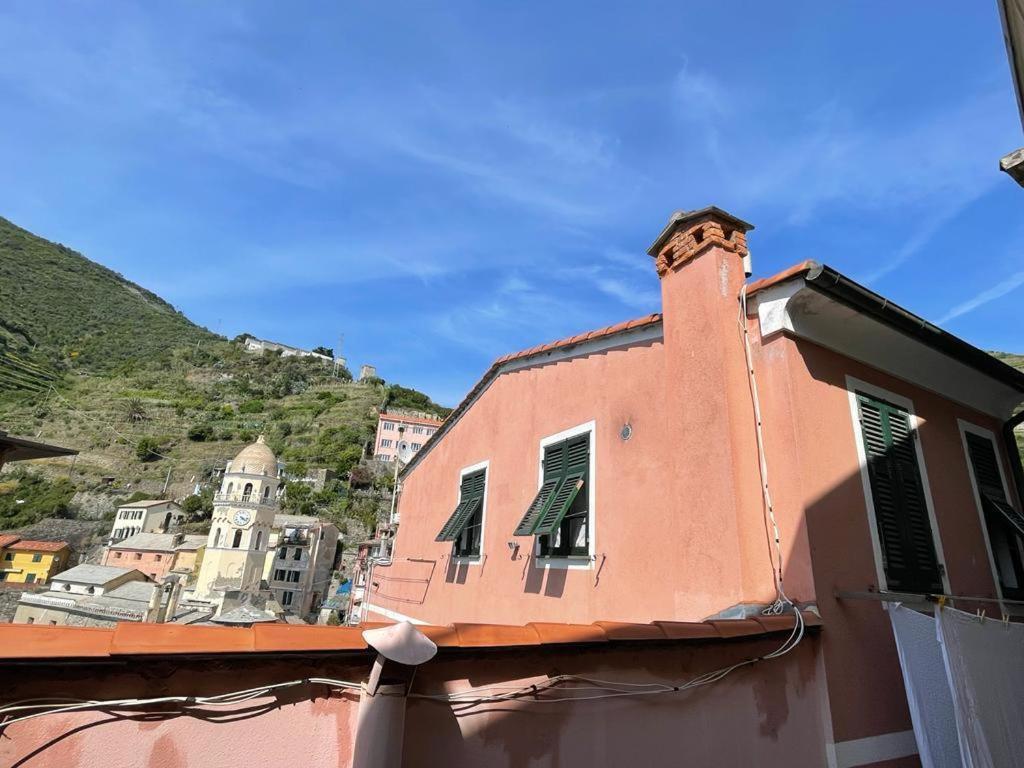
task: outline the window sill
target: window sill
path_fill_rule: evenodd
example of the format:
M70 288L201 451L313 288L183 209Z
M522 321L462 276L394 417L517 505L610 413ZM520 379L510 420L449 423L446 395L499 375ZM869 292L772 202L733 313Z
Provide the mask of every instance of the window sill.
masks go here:
M480 565L482 561L482 557L479 555L474 556L453 556L450 558L450 562L455 565Z
M589 570L593 568L596 558L592 555L568 556L555 556L547 557L538 555L534 557L534 568L542 568L584 570Z

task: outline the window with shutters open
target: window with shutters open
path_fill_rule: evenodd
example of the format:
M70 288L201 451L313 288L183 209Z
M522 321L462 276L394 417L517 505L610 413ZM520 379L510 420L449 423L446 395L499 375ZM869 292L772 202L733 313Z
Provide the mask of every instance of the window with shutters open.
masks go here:
M917 438L908 410L881 399L858 392L856 397L876 527L888 589L893 591L939 593L944 591L915 442Z
M993 560L1003 596L1008 599L1024 599L1024 517L1009 503L1001 467L998 459L994 442L990 437L965 428L964 436L968 459L985 525Z
M480 556L482 544L483 506L486 484L486 468L464 474L461 480L458 504L436 537L435 541L449 541L453 543L453 557L475 558Z
M590 523L589 494L586 488L589 478L591 432L586 432L544 447L541 486L514 532L516 536L534 536L538 538L538 554L542 557L577 557L590 555Z

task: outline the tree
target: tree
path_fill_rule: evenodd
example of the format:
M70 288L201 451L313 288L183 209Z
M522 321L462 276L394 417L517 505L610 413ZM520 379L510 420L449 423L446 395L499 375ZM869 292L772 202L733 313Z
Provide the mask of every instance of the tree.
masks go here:
M149 437L143 437L136 445L136 455L139 460L143 462L148 462L157 460L162 458L161 454L164 449L161 445L160 441L155 438Z
M197 442L204 442L212 439L214 435L214 430L212 426L208 424L201 424L190 427L187 433L188 439Z
M334 352L333 348L329 348L324 346L316 346L312 351L313 353L322 355L333 358L334 356Z

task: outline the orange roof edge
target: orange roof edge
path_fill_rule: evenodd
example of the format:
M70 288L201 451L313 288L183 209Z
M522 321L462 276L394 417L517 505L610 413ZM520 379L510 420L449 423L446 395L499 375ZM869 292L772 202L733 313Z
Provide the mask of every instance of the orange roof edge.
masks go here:
M786 281L796 276L809 272L818 266L818 262L811 260L805 260L771 276L754 281L747 286L747 294L751 295L757 292Z
M14 624L0 624L0 661L143 655L188 655L308 652L371 652L361 633L368 626L336 627L320 625L260 624L246 628L167 624L119 623L113 628L100 628ZM442 648L482 649L613 642L710 640L759 636L790 631L795 621L791 616L697 622L656 621L651 623L597 622L588 625L542 622L520 625L456 623L448 626L421 625L416 628ZM804 611L806 626L818 627L821 623L817 615Z

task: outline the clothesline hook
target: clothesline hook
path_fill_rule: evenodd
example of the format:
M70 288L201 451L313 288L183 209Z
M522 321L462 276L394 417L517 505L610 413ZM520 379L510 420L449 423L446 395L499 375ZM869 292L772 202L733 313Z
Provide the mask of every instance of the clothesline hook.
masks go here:
M984 624L986 618L984 609L977 609L977 616L980 622Z

